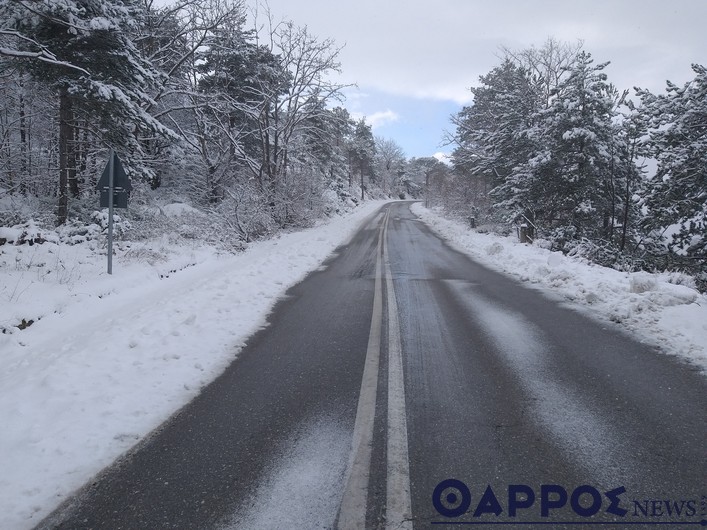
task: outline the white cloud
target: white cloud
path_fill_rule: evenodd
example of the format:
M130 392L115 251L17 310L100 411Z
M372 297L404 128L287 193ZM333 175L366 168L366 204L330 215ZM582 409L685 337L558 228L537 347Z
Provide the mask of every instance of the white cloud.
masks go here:
M452 161L452 157L449 153L441 152L437 152L432 156L436 159L440 162L441 162L447 165L451 165Z
M707 3L703 0L685 0L671 3L664 0L599 0L568 2L564 0L508 0L493 3L486 0L440 0L432 10L429 2L420 0L360 0L346 3L318 0L269 0L270 7L277 16L291 17L297 24L306 24L314 34L322 38L330 37L345 46L340 55L344 79L375 90L403 96L469 103L468 87L478 84L478 76L486 73L499 63L500 45L519 50L533 45L541 46L549 36L568 41L582 40L597 62L612 61L616 66L610 79L621 89L637 85L661 91L667 78L681 84L691 78L690 62L703 62L707 39L702 22L707 16Z
M379 128L388 124L398 121L400 117L397 113L389 109L388 110L375 112L371 114L366 115L356 112L352 112L351 115L355 120L365 118L366 123L373 129Z

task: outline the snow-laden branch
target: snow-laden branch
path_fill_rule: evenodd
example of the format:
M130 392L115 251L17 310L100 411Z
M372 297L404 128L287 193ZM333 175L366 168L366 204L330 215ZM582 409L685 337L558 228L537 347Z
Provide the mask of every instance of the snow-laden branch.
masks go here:
M68 68L78 71L88 76L91 76L88 71L80 67L65 61L59 59L42 45L36 41L16 31L10 30L0 30L0 35L5 35L19 39L38 47L40 50L35 52L19 50L14 48L0 47L0 55L13 58L24 59L35 59L46 63Z
M21 0L10 0L13 2L21 6L28 11L40 17L59 25L64 26L75 32L87 33L91 31L91 28L84 26L78 25L72 22L60 18L54 17L44 12L42 12L31 7Z
M243 16L243 6L241 0L233 0L222 4L217 2L208 9L204 9L204 5L188 1L181 3L179 9L173 9L171 13L187 11L187 19L177 33L166 46L163 46L152 55L151 59L154 59L168 47L172 47L174 43L184 38L189 39L189 44L181 55L164 75L164 79L153 99L156 102L163 98L168 91L168 84L185 64L194 57L195 53L202 47L208 38L217 29L225 25L236 25L236 21ZM159 24L157 28L167 19L166 15ZM150 105L145 109L150 111L154 105Z

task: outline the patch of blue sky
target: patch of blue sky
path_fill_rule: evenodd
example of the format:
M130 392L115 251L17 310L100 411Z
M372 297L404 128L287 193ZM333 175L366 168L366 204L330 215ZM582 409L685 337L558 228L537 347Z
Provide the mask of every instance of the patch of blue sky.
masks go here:
M357 89L353 88L346 91L347 98L343 106L348 110L355 119L366 118L366 122L372 126L375 135L394 140L404 150L407 157L428 157L440 152L449 153L453 148L446 140L447 135L454 132L455 128L451 122L451 116L459 112L463 106L454 101L428 98L421 98L389 93L363 86Z

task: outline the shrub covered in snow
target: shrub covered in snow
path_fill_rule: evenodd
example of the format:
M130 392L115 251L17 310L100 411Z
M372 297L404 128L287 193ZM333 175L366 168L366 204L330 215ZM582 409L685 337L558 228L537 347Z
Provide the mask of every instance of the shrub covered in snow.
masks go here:
M632 274L629 279L629 289L631 293L642 293L655 290L657 286L657 281L654 275L643 272L637 272L639 273Z

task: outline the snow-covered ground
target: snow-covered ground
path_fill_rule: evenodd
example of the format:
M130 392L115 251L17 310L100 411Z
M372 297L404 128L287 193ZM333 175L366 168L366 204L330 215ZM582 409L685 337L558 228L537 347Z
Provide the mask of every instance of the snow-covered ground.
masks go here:
M340 217L314 228L255 243L238 255L218 252L215 248L168 235L157 241L135 243L117 242L112 277L106 273L106 257L95 239L77 245L57 244L51 233L42 235L51 242L29 245L0 244L0 513L0 528L10 530L29 529L70 494L188 402L233 360L246 338L266 323L266 317L276 300L350 237L365 218L383 203L379 201L367 203L348 215ZM22 235L5 227L0 236L10 242ZM163 209L170 215L179 217L186 210L177 205ZM42 232L31 226L27 232Z
M675 273L627 273L589 263L584 259L568 256L532 245L520 244L516 236L504 237L472 231L462 224L444 218L416 203L410 209L455 248L483 264L513 276L531 286L544 290L598 319L616 323L641 340L657 346L664 352L682 357L706 373L707 367L707 297L694 289L694 281L689 277Z
M252 244L245 252L235 255L169 235L151 242L117 244L113 276L105 274L105 257L94 238L80 244L0 245L0 512L1 529L18 530L32 527L70 494L185 404L233 360L246 338L263 325L275 301L351 236L365 218L382 204L375 201L315 228ZM703 368L707 367L707 298L690 287L689 279L678 275L625 274L502 237L472 232L415 204L412 210L452 244L475 259L558 295L601 318L617 322L671 352L685 357ZM186 211L177 205L163 209L176 218ZM1 228L0 237L11 240L21 234Z

